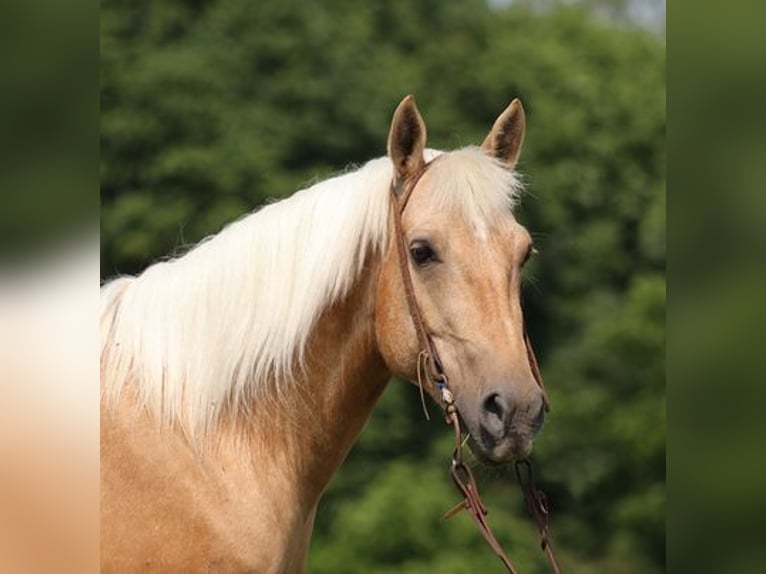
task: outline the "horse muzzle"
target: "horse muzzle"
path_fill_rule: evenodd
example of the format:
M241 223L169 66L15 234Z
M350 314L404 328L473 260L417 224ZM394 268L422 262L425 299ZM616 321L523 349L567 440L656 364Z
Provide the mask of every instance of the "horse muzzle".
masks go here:
M470 437L469 444L473 453L483 464L502 464L526 458L532 451L534 438L544 423L545 409L542 393L537 393L529 399L523 402L513 401L508 395L501 392L490 392L481 399L475 421L467 421Z

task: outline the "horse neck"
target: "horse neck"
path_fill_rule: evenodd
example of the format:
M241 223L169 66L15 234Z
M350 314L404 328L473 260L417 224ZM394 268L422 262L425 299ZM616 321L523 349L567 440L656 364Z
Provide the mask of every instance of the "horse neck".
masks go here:
M265 417L268 428L255 428L261 452L277 464L284 466L284 476L300 493L301 501L310 509L315 505L333 475L345 458L384 389L390 375L377 348L374 325L374 306L378 267L377 261L368 261L361 276L345 298L329 307L321 317L309 338L305 369L279 402L280 408L273 408L276 414Z

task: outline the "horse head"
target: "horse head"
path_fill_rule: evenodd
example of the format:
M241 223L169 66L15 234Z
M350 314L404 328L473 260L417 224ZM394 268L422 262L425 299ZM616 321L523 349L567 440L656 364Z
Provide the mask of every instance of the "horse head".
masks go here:
M526 457L531 451L534 436L542 426L547 403L525 329L520 299L522 267L534 251L531 235L515 218L511 210L521 191L515 171L525 133L525 115L520 101L515 98L495 122L481 147L441 153L426 149L426 126L411 96L406 97L393 115L387 147L393 166L390 236L382 259L376 297L375 330L378 346L390 371L412 381L419 380L423 355L437 355L464 427L469 433L471 450L483 463L498 464ZM427 380L425 388L437 402L441 395Z

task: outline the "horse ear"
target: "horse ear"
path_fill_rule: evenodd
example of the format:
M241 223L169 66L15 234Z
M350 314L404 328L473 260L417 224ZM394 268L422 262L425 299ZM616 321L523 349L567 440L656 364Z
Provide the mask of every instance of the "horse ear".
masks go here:
M516 97L496 120L493 126L482 145L483 150L500 160L510 169L514 168L518 160L521 150L525 132L525 113L520 100Z
M401 182L413 174L418 172L424 166L425 162L423 153L426 141L426 126L417 108L414 96L408 95L401 101L393 115L388 141L388 154L394 165L394 172L397 182Z

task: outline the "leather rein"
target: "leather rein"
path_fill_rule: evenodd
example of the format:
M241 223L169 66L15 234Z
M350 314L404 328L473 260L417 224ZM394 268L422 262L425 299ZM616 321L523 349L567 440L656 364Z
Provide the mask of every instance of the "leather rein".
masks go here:
M488 511L481 498L476 481L469 467L462 461L463 434L458 411L437 349L423 317L415 295L409 264L408 251L402 225L403 212L416 185L432 162L425 164L417 173L403 181L394 176L391 186L391 201L399 266L408 307L418 339L420 350L417 366L418 381L424 412L428 419L423 390L423 378L433 384L438 393L446 415L446 422L454 428L455 444L450 472L453 482L464 499L445 514L447 520L462 510L468 510L479 531L510 573L518 574L493 532L487 520ZM541 546L556 574L562 573L552 549L548 528L548 509L546 497L536 486L532 466L528 459L515 461L515 472L525 498L527 509L535 522L539 533ZM549 411L549 403L531 343L524 327L524 339L531 371L543 394L545 409Z

